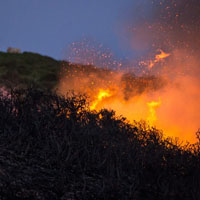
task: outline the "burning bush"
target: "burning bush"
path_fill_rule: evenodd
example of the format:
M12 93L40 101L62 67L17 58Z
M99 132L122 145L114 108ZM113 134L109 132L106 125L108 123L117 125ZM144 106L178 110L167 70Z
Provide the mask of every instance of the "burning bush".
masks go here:
M162 133L154 128L150 128L144 123L128 124L125 118L116 116L114 111L104 109L99 111L90 111L88 106L86 97L79 95L74 95L66 97L61 97L49 91L42 91L32 88L25 90L16 90L11 92L10 99L2 95L0 99L0 168L0 195L1 199L193 199L200 199L199 184L200 178L199 171L200 167L199 152L199 143L192 145L182 145L177 141L163 138Z

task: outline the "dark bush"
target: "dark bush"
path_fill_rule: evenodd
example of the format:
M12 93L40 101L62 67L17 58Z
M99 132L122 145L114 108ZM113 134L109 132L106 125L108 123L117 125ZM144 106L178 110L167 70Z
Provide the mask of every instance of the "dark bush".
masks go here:
M1 199L60 199L64 200L77 199L128 199L149 200L170 199L168 200L200 199L200 175L199 144L182 146L177 142L169 138L165 139L160 131L146 126L145 123L136 123L132 125L126 122L124 118L115 116L114 111L102 110L99 112L92 112L88 110L87 98L80 95L74 95L66 97L60 97L53 93L48 91L42 91L32 88L25 90L16 90L11 92L11 97L8 98L1 96L0 101L0 195Z

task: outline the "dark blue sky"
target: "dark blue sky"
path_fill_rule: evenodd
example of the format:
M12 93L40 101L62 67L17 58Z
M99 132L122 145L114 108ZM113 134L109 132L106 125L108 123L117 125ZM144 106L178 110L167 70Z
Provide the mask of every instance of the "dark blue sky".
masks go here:
M123 57L131 52L123 46L122 31L123 26L123 21L130 9L138 0L58 0L60 1L52 0L6 0L0 2L0 51L6 51L8 46L17 47L24 51L29 51L36 52L53 57L57 59L63 59L64 55L64 50L73 42L80 41L84 38L91 38L102 44L107 48L109 48L116 56L124 58Z

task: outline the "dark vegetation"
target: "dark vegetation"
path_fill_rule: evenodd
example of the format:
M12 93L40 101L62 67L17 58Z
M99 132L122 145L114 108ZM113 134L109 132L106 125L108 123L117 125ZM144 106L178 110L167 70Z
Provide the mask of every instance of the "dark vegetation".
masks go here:
M55 87L58 82L59 78L59 73L61 69L63 61L58 61L46 56L42 56L39 54L29 52L25 52L21 54L8 53L0 52L0 83L1 85L9 88L12 87L24 88L28 85L34 85L40 88L47 89L45 88L52 89ZM68 65L67 61L64 65Z
M143 122L131 125L122 117L116 117L114 111L102 110L98 112L90 112L88 108L87 97L79 95L74 95L66 97L57 96L52 90L56 87L63 64L68 74L76 76L82 73L87 75L94 74L104 78L108 71L97 69L91 66L70 66L69 63L36 54L26 52L22 54L11 54L0 52L0 85L8 88L15 88L8 97L0 95L0 199L11 200L16 199L20 200L49 199L47 200L105 199L166 200L200 200L200 143L183 145L169 138L163 138L161 131L149 127ZM134 87L140 93L146 90L157 89L159 80L154 78L138 78L133 75L127 74L122 79L122 85L128 96L135 92ZM32 88L24 89L29 85L34 85L37 89ZM196 134L199 142L199 133Z
M87 100L84 96L78 95L74 95L66 97L60 97L51 92L32 88L25 90L13 90L9 98L1 96L0 101L0 199L49 199L47 200L66 199L119 199L158 200L162 199L175 200L179 200L190 199L195 200L200 199L200 155L199 144L181 146L178 142L163 138L162 133L154 128L149 128L143 123L135 123L135 125L130 125L123 117L116 117L114 111L102 110L99 112L90 112L88 109Z

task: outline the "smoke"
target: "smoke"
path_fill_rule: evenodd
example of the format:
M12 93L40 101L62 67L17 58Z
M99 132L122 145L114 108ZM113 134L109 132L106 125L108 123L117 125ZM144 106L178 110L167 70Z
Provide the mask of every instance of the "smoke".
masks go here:
M130 66L130 71L123 71L124 66L123 62L116 60L110 51L104 48L100 45L93 45L94 43L83 42L73 43L69 49L70 53L68 57L72 62L81 63L86 65L78 65L72 64L66 67L60 82L59 89L63 95L69 90L74 90L78 92L84 93L91 98L91 102L97 98L100 89L109 90L109 94L98 103L97 109L106 108L115 110L118 115L123 115L129 120L145 120L149 119L149 102L159 102L154 110L156 115L154 124L157 128L162 129L165 135L174 137L178 137L182 140L187 140L191 142L195 142L195 134L200 126L200 95L199 91L200 85L200 37L200 2L197 0L141 0L134 4L132 12L124 24L126 31L126 35L134 51L139 51L143 53L138 62L134 62L134 66ZM162 60L159 55L162 53L165 56ZM110 70L111 68L117 70Z
M132 41L132 47L137 49L138 48L145 48L150 50L160 48L169 51L175 48L186 48L194 51L199 50L200 38L199 40L200 26L200 1L196 0L155 0L149 1L141 0L138 4L133 7L133 13L129 19L127 20L129 25L128 28L129 36Z
M142 61L146 57L151 60L157 50L161 49L170 54L170 57L165 60L162 64L158 63L149 71L145 65L142 65L142 69L146 67L146 72L158 75L164 77L168 84L161 92L159 90L155 96L162 98L162 105L157 110L158 120L156 125L164 130L167 135L180 137L182 139L186 139L190 141L194 141L195 133L200 126L200 115L198 111L200 108L200 96L199 92L200 86L200 61L199 57L200 51L199 47L200 45L200 1L196 0L153 0L148 2L143 0L133 9L133 13L129 19L128 34L129 39L134 50L140 51L142 50L147 52Z
M153 76L146 76L138 77L133 73L121 71L102 68L98 68L94 66L90 65L71 64L65 66L62 77L60 81L59 89L62 94L69 90L74 90L80 93L84 93L89 96L93 96L97 93L100 88L105 90L108 88L116 93L111 96L120 97L124 101L129 101L131 98L162 89L166 84L167 84L165 80L159 77Z

